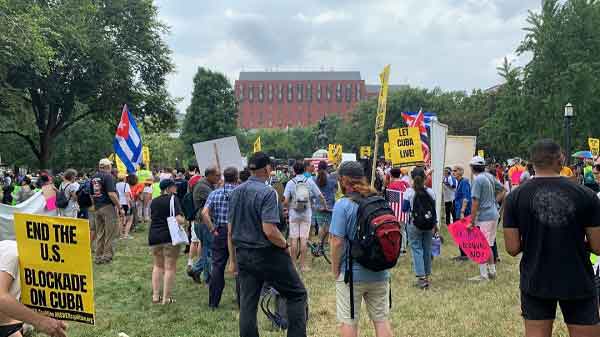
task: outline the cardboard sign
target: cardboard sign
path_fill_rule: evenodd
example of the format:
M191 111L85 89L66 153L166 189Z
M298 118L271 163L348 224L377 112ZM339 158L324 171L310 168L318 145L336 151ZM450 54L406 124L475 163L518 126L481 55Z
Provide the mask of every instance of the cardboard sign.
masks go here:
M423 162L423 154L419 128L415 127L409 127L405 128L393 129L388 130L388 135L390 146L391 158L393 166L414 166Z
M241 171L244 167L242 158L237 139L235 136L232 136L194 144L193 147L200 172L204 173L207 167L215 166L221 170L221 171L228 167L234 167Z
M488 241L478 227L474 227L470 230L466 228L467 223L469 222L471 217L470 216L457 221L450 225L449 225L448 229L454 241L471 260L479 264L487 263L491 255L491 251Z
M360 149L360 158L370 158L371 156L371 147L369 146L361 146Z
M384 157L386 161L390 161L392 160L391 155L391 151L390 146L388 142L385 142L384 145Z
M588 138L588 143L591 151L594 157L596 157L600 155L600 139L594 138Z
M150 168L150 151L148 146L143 146L142 149L142 161L148 169L149 166Z
M253 148L253 153L259 152L262 151L261 140L260 136L259 136L254 143Z
M383 70L380 74L380 88L378 100L378 106L376 116L375 129L375 133L379 133L383 132L385 124L387 102L390 65L386 65Z
M342 161L342 145L340 144L329 144L328 147L328 161L333 164L335 165L339 165Z
M91 324L95 323L94 291L89 224L87 220L72 218L18 213L14 215L16 240L19 254L19 270L22 293L21 302L28 307L50 317L61 320L68 320Z

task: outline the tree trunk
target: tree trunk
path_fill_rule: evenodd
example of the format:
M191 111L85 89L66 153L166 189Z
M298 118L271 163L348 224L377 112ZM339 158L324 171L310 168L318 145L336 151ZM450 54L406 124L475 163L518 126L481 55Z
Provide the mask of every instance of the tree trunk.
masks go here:
M39 163L39 169L49 169L49 163L51 156L52 148L51 139L50 135L46 132L41 132L39 138L39 153L38 157Z

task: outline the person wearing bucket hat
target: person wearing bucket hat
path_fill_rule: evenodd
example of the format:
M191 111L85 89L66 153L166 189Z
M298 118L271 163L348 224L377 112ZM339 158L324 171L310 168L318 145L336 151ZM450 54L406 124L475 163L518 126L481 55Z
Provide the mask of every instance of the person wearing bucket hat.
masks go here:
M495 246L498 220L500 219L498 200L502 199L504 195L504 188L494 176L485 171L485 159L479 156L476 156L471 159L470 164L474 176L471 189L471 220L467 227L469 229L475 226L479 228L486 238L491 249ZM471 281L487 281L496 277L496 266L494 257L492 254L486 263L479 265L480 275L469 279Z
M368 269L356 262L352 263L352 280L346 283L345 277L347 273L349 238L354 238L358 227L358 204L351 199L357 193L364 197L372 196L376 191L369 186L361 163L348 161L341 164L338 170L338 181L344 197L337 201L334 205L329 233L330 233L332 272L335 278L337 319L340 324L340 335L345 336L356 336L358 332L358 325L361 302L365 301L369 317L375 326L376 336L393 336L389 319L390 308L389 295L390 287L389 283L390 275L389 270L385 270L376 272Z
M179 200L175 195L177 191L177 187L175 183L172 179L164 179L159 184L161 195L153 199L150 205L151 222L149 226L148 243L151 249L153 257L152 286L152 303L172 304L174 301L171 294L175 280L177 261L180 250L180 245L173 246L167 218L173 216L171 209L171 202L173 202L174 215L178 224L182 225L186 223Z
M112 167L112 163L109 159L105 158L99 161L99 169L95 176L91 179L93 202L95 209L94 213L96 229L96 239L95 264L111 263L113 256L113 241L116 237L117 223L117 215L122 213L116 189L115 179L111 173Z

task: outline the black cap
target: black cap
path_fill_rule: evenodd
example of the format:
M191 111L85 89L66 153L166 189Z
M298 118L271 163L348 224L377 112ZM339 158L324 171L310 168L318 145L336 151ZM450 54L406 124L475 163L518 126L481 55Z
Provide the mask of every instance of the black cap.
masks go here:
M165 190L169 188L170 187L175 185L175 182L171 179L165 179L161 181L160 182L159 186L161 190Z
M359 162L351 161L346 161L348 162L343 162L340 166L338 170L338 174L341 176L346 176L350 177L361 178L365 176L363 167L362 166Z
M266 166L271 164L271 160L268 155L263 152L256 152L250 157L249 162L248 168L251 170L256 170L261 169L266 167Z

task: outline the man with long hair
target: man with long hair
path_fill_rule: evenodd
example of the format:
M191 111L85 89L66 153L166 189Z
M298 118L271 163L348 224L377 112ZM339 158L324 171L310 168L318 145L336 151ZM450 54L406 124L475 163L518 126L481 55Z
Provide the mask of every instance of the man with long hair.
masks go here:
M506 199L504 211L504 233L507 252L512 256L522 253L520 265L520 283L522 316L525 320L525 336L530 337L551 337L558 303L571 336L600 336L600 322L597 290L594 281L594 275L589 252L600 254L600 201L591 190L560 176L563 158L560 146L552 140L541 140L532 145L530 159L536 171L535 177L510 193Z
M336 202L333 211L330 229L330 239L332 271L336 281L336 297L337 319L340 324L340 336L345 337L358 336L358 326L361 303L364 298L369 316L375 327L377 337L392 337L392 332L389 317L390 306L389 297L389 284L390 274L388 270L377 272L372 271L357 263L353 263L353 283L355 302L354 318L351 311L350 289L349 284L344 282L349 244L348 238L354 238L358 229L358 204L352 200L353 196L367 197L377 192L369 186L365 177L363 167L357 162L343 162L339 169L338 173L340 177L339 184L343 193L344 197Z

